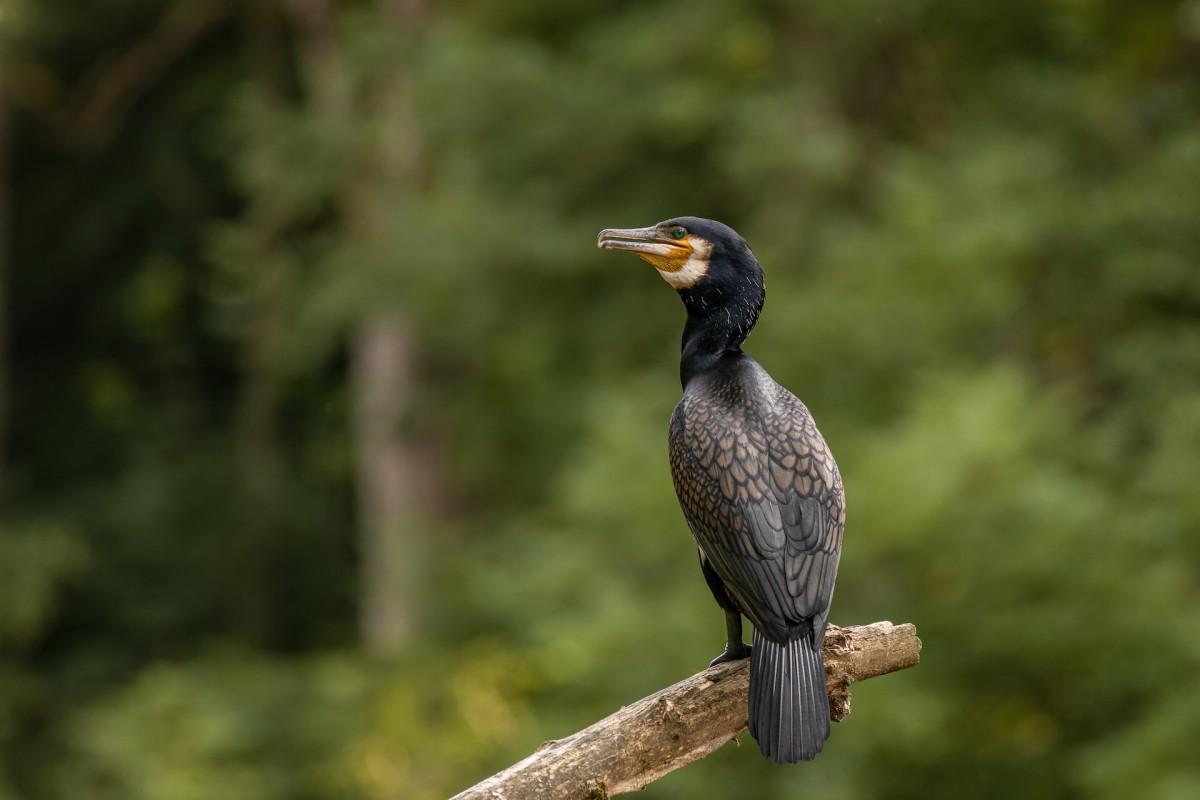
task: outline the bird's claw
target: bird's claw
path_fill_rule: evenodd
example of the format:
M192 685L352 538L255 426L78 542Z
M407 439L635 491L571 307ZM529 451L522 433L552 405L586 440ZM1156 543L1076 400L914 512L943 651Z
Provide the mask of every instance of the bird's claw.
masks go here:
M724 651L709 663L709 668L714 667L722 663L740 660L750 657L752 651L752 647L741 643L737 646L731 648L728 644Z

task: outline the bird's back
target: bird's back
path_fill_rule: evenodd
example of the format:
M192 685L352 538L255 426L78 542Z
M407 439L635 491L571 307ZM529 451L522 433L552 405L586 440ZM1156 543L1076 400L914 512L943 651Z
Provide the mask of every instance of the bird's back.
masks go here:
M836 464L805 405L750 358L740 354L726 358L714 369L691 380L672 417L670 429L670 462L679 501L698 545L756 628L772 639L784 640L796 626L810 626L816 635L824 632L842 540L844 505L842 485Z

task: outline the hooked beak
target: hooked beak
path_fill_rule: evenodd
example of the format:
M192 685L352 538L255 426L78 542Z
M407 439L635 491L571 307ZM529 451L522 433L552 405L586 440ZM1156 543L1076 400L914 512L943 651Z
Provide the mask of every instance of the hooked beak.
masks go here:
M671 272L676 271L686 262L694 249L689 237L677 240L672 238L667 231L654 227L624 229L614 228L602 230L598 235L597 247L603 249L632 251L658 269Z

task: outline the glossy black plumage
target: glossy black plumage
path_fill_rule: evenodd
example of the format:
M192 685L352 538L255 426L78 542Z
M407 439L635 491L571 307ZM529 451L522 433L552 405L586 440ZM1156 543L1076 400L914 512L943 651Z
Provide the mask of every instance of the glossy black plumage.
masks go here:
M605 229L597 242L603 248L632 250L653 266L678 291L687 311L679 372L684 393L671 418L669 436L670 466L679 502L700 551L703 574L718 604L726 610L727 648L717 661L745 657L739 615L746 615L754 625L748 727L766 756L782 764L814 758L829 734L829 710L820 649L830 609L844 526L844 498L840 475L832 455L805 405L740 349L764 305L765 289L762 270L746 242L722 222L683 216L643 229Z
M726 649L713 663L744 657L742 614L755 623L754 648L750 657L749 729L768 758L784 764L814 758L829 734L829 710L821 651L840 554L845 505L838 467L806 407L742 350L742 343L756 323L766 295L761 267L743 238L726 224L696 217L679 217L645 228L602 229L596 243L604 249L628 249L653 266L678 293L688 311L678 372L685 391L670 420L671 472L682 509L700 552L704 580L726 614Z
M680 503L703 557L721 580L725 591L755 626L749 728L767 756L785 763L814 757L829 733L829 712L819 648L827 622L842 539L844 505L841 481L835 462L805 406L746 355L730 353L713 368L690 379L671 420L669 446L672 473Z

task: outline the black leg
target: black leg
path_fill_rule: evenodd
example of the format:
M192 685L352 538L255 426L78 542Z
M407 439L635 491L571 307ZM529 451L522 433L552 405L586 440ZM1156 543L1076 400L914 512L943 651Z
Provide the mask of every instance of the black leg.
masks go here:
M729 595L722 581L701 552L700 557L702 572L713 596L725 612L727 642L723 653L710 662L709 667L728 661L736 660L748 657L752 649L742 642L742 625L740 609Z
M709 665L711 667L724 662L737 660L749 657L751 653L751 648L742 642L742 625L740 613L726 610L725 615L726 619L727 641L724 652L711 661Z

